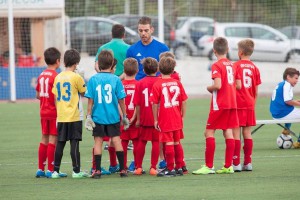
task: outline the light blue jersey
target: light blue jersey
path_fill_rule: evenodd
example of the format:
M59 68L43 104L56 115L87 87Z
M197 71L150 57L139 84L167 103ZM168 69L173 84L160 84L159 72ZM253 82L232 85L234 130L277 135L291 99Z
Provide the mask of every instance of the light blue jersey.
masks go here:
M119 77L115 75L108 72L100 72L91 77L88 82L87 86L87 90L85 94L85 97L92 99L94 102L92 110L92 118L95 123L100 124L108 125L109 124L114 124L120 122L120 116L118 108L118 100L126 97L125 91L121 81Z
M280 82L275 89L272 94L272 97L270 105L270 111L272 115L273 118L278 119L282 118L286 116L294 110L294 106L291 106L285 103L285 102L293 99L293 88L289 82L285 81L281 82Z
M137 75L136 76L136 80L139 80L146 76L146 75L143 70L143 66L141 62L144 58L150 57L155 58L158 62L159 60L159 55L164 52L169 51L169 48L164 44L154 39L153 39L151 43L147 45L145 45L140 41L139 41L131 46L127 51L126 57L128 58L130 57L134 58L138 61L139 65L139 70Z

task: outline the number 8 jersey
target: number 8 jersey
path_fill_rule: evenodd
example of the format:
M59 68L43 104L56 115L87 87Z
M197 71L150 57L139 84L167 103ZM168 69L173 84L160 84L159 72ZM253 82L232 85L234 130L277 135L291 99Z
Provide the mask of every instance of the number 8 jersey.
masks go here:
M182 102L188 98L182 85L179 81L171 78L166 79L159 79L154 83L150 97L150 101L154 104L159 104L158 117L158 124L162 132L168 132L177 130L181 130L183 128L182 113L181 115Z

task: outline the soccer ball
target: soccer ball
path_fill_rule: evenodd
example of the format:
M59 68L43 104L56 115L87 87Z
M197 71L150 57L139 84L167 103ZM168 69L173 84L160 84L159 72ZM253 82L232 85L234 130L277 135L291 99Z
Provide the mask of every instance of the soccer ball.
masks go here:
M278 136L277 139L277 144L280 149L290 149L292 147L293 141L291 136L290 135L286 135L282 134Z

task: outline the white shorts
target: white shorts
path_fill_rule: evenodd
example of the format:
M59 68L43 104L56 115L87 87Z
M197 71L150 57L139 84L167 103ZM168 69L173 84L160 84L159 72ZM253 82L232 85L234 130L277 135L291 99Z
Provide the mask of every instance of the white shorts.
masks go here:
M273 119L288 120L295 120L300 119L300 109L298 108L294 108L294 110L290 113L284 117L280 118L275 118Z

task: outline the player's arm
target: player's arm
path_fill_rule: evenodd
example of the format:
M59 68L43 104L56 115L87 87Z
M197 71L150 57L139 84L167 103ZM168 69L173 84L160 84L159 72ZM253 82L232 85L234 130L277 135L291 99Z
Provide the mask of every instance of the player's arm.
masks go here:
M87 111L87 115L91 115L91 113L94 102L92 98L88 98Z
M154 104L153 102L152 107L154 121L154 125L155 129L159 130L160 131L158 124L158 104Z
M242 88L242 84L240 79L236 79L236 89L239 90Z
M137 104L135 108L136 118L136 127L139 127L140 125L140 106L138 105Z
M285 103L291 106L300 106L300 101L294 100L288 100L290 101L285 101Z
M131 125L133 121L136 120L137 116L136 109L135 107L134 112L132 118L130 119L130 123Z
M221 87L221 79L219 78L214 78L213 84L212 85L207 87L207 90L211 93L214 91L219 90Z
M37 90L36 93L36 99L40 99L40 94Z
M186 114L186 102L188 101L183 101L182 103L181 112L182 118L183 120Z

